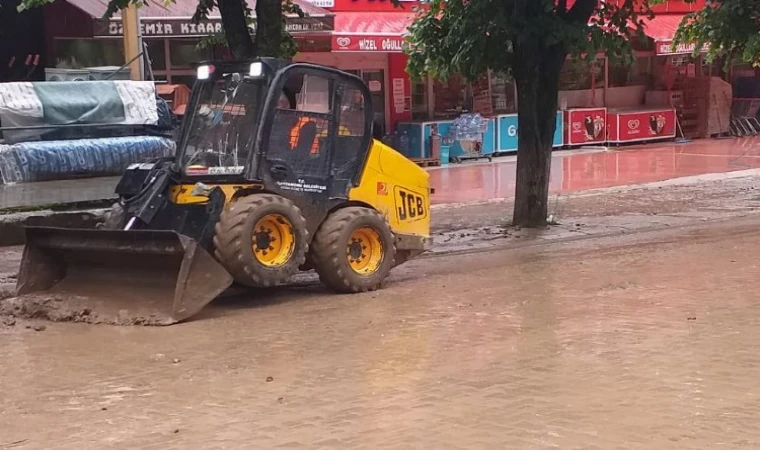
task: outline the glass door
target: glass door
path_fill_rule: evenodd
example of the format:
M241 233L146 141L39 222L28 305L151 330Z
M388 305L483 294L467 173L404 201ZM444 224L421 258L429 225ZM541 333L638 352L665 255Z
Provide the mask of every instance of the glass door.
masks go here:
M371 93L372 102L374 113L373 117L374 127L374 135L376 138L384 136L386 132L385 113L385 95L384 70L378 69L376 70L363 70L361 76L363 80L368 87Z

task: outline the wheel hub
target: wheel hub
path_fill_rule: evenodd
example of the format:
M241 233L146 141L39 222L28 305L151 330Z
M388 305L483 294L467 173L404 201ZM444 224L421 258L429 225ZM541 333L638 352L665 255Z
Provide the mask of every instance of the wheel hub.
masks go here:
M352 239L352 241L349 245L348 252L350 259L354 260L357 262L362 262L360 261L367 256L363 254L367 247L362 243L362 238L358 239Z
M346 255L350 268L358 274L365 276L370 276L378 271L384 258L384 250L382 241L377 231L369 227L362 227L355 230L352 234L346 248Z
M273 214L261 218L256 224L253 230L251 246L254 256L258 262L267 267L274 268L283 266L290 260L295 248L295 238L291 224L284 216Z
M272 236L273 230L262 226L260 230L255 233L254 240L254 252L260 252L264 255L267 255L269 251L276 250L271 244L275 242L276 238Z

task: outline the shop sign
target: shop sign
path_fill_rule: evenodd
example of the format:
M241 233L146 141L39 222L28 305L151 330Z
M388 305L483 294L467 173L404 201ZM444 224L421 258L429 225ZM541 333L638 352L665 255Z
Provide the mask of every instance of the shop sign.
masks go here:
M170 18L166 19L141 19L140 24L142 37L155 37L166 36L170 37L185 36L205 36L220 33L223 29L221 19L213 18L203 22L195 23L190 19L181 19ZM301 18L295 17L287 19L285 27L289 33L305 33L331 31L334 27L334 17L309 17ZM120 18L111 20L96 20L94 26L94 36L123 36L123 27Z
M338 51L356 51L379 52L403 52L404 37L400 36L380 37L382 36L333 36L333 50Z
M661 55L686 54L693 54L696 49L696 43L686 44L682 43L674 46L672 42L657 42L656 47L656 54ZM702 48L700 52L705 52L709 51L709 44L705 43Z
M675 114L674 110L663 110L661 111L633 112L634 113L620 113L618 117L618 131L619 129L618 142L624 142L651 140L663 138L674 137L676 125Z
M218 33L222 31L222 25L221 20L211 20L195 24L191 20L159 19L142 19L140 22L141 33L143 37L169 36L188 36L209 35ZM111 20L97 20L94 24L94 36L123 36L123 26L120 19L113 19Z

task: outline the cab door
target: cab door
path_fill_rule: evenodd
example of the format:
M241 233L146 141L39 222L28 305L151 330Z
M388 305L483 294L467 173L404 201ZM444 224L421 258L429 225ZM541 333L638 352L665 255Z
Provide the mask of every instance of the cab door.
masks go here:
M254 167L256 177L264 183L265 189L291 199L302 211L312 232L316 229L333 205L345 200L350 185L357 182L356 173L363 165L369 143L366 133L367 124L362 120L357 131L347 131L351 124L344 111L351 105L345 93L359 91L361 99L360 105L364 105L364 99L361 93L361 80L336 70L305 64L293 64L275 77L266 105L268 111L265 115L257 141L257 155ZM277 101L283 91L289 102ZM343 148L339 156L335 157L338 146ZM362 106L358 109L363 115L366 109Z

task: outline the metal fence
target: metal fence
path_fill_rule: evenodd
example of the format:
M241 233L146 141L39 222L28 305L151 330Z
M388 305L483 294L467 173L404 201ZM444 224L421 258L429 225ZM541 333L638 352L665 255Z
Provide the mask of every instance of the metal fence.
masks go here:
M732 103L731 120L731 134L738 137L749 136L754 136L760 134L760 98L734 98Z

